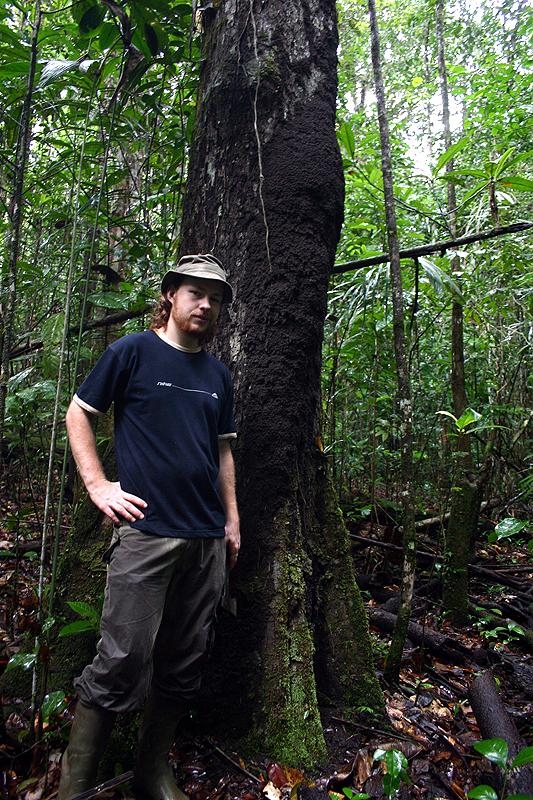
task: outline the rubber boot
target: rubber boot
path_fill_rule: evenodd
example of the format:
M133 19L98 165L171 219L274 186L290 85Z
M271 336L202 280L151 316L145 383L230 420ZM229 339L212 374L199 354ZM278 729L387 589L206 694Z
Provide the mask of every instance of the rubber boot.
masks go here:
M66 800L91 788L96 784L98 765L111 733L116 717L114 712L85 704L82 700L78 700L68 745L61 762L61 777L58 791L57 800Z
M188 800L187 796L177 787L171 766L168 759L169 751L175 740L176 729L183 710L181 703L160 697L156 692L152 691L147 699L138 735L139 746L136 764L134 768L133 787L134 793L146 800Z

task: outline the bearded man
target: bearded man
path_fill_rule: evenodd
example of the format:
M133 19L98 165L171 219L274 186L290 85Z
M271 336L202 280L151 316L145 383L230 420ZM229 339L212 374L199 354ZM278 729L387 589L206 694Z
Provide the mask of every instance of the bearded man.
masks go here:
M97 655L74 683L78 701L69 743L63 758L58 800L65 800L95 786L98 765L117 713L145 708L139 731L139 750L134 771L134 791L149 800L183 800L187 797L177 787L167 758L184 705L190 702L199 690L202 663L208 651L215 612L225 584L226 562L231 569L238 557L240 538L231 441L235 436L232 384L228 369L202 347L213 335L222 305L232 300L232 290L221 263L213 255L187 255L162 279L161 296L149 330L123 337L108 347L72 400L65 418L72 451L90 498L114 523L113 537L106 555L107 581ZM118 482L108 482L98 456L92 420L108 410L113 402Z

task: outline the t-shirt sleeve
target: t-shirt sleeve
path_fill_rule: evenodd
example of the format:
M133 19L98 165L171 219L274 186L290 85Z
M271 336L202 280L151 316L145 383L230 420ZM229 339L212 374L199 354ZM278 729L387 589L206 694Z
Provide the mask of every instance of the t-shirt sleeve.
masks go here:
M129 370L125 367L123 359L111 346L104 353L77 391L74 399L79 405L95 415L101 415L107 412L112 403L121 392L128 378Z
M228 372L227 377L227 389L225 393L218 425L218 439L224 439L237 438L233 409L233 404L234 400L233 393L233 387L231 379Z

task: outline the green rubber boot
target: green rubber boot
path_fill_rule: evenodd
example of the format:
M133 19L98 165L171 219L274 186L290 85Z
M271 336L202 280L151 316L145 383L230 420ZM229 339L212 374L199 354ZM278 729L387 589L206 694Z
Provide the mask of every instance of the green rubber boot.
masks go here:
M85 704L82 700L78 700L68 746L62 758L61 767L61 777L58 791L57 800L66 800L91 788L96 784L98 765L109 738L117 715L110 711Z
M138 735L139 748L135 767L132 787L135 793L146 800L189 800L187 796L177 787L171 766L168 759L170 749L175 740L176 729L183 710L181 703L162 698L153 690L147 699Z

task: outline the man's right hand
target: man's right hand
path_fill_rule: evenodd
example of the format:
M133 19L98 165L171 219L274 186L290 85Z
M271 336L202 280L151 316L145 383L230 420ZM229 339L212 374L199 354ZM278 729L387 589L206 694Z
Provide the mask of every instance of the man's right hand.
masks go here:
M111 482L105 479L97 482L94 486L87 487L92 502L118 526L123 520L133 522L138 519L140 520L144 518L143 509L147 508L147 503L142 499L134 495L124 492L121 488L119 482Z
M106 478L97 451L95 438L92 426L92 415L74 400L70 404L66 417L67 428L71 448L81 476L93 503L118 526L123 520L132 522L145 518L142 509L147 508L147 503L141 498L123 491L119 482L110 482Z

